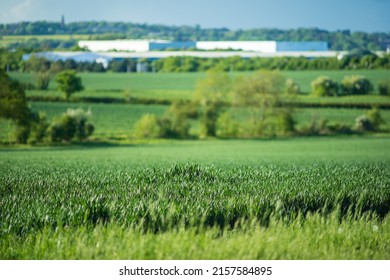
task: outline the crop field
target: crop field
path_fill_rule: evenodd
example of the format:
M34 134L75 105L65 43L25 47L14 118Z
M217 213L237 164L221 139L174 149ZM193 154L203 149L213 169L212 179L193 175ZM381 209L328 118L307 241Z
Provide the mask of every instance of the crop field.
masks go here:
M332 137L328 138L305 138L276 140L206 141L164 141L133 145L107 145L87 144L80 146L0 148L0 259L389 259L390 255L390 137Z
M91 109L92 114L91 118L91 122L95 125L96 129L94 136L99 138L110 137L131 137L134 124L145 114L153 114L160 117L167 109L168 105L152 105L130 104L108 104L86 103L64 103L42 102L31 102L31 108L35 111L39 111L44 112L49 119L61 114L69 108L82 108L85 110ZM339 122L354 125L356 117L363 114L368 110L360 109L344 109L322 108L302 108L296 110L294 114L299 126L308 124L313 116L319 120L326 119L332 122ZM390 124L390 110L382 110L381 114L385 122L384 128ZM246 113L239 110L238 115L238 119L244 119L248 117Z
M77 94L80 97L112 97L121 98L132 97L156 99L177 100L177 99L190 100L198 80L205 77L205 73L100 73L79 73L86 90ZM376 86L380 81L390 79L390 71L386 70L373 70L367 71L361 70L351 71L286 71L281 73L288 78L294 79L301 87L302 92L309 93L311 89L310 86L311 81L321 75L327 75L340 83L344 76L351 75L363 75L370 79ZM390 103L389 98L376 95L353 97L321 98L302 95L297 99L303 102L347 103L351 102L362 103ZM51 82L48 91L36 91L38 90L27 91L27 96L63 96L55 89L55 83ZM10 76L22 82L27 82L34 83L34 76L27 73L12 73ZM248 73L233 73L232 76L248 75Z
M94 124L96 129L93 135L100 138L114 137L117 138L129 137L131 136L134 124L145 114L153 114L160 117L168 107L163 105L149 105L127 104L113 104L91 103L65 103L43 102L31 102L31 108L35 111L44 112L49 120L56 116L58 116L65 112L69 108L75 109L80 108L87 110L91 109L92 115L89 120Z
M86 90L73 96L77 97L126 98L130 103L81 102L74 100L57 102L29 101L32 111L45 113L49 122L70 108L91 110L90 122L96 127L90 141L31 146L27 145L0 146L0 259L390 259L390 137L386 132L390 131L390 110L381 109L380 114L385 122L376 133L320 137L291 137L255 140L219 140L212 138L205 140L134 140L133 125L145 114L163 115L169 105L131 103L131 97L155 100L191 100L197 80L205 77L204 73L106 74L80 73ZM315 119L353 126L357 116L367 113L368 109L344 108L294 108L293 115L299 129ZM375 82L389 78L389 71L302 71L282 73L301 84L303 91L310 91L310 81L321 75L327 75L339 81L346 75L361 73ZM353 97L321 98L303 95L294 98L294 102L327 103L390 104L390 98L376 95ZM11 143L13 125L11 121L0 120L0 141ZM61 97L52 81L48 91L27 90L27 97ZM248 108L226 107L233 117L243 123L249 119ZM12 73L13 77L24 82L35 82L31 74ZM198 134L200 119L190 121L192 135ZM248 73L234 73L235 76Z
M153 114L161 117L168 108L167 105L120 104L86 103L69 103L63 102L59 103L51 102L31 102L30 107L35 111L45 113L46 117L51 120L65 112L69 108L75 109L80 108L87 110L91 110L92 114L89 120L94 124L95 128L92 138L105 139L111 138L114 139L130 139L132 136L134 125L144 114ZM320 120L325 119L331 122L335 122L347 124L353 126L357 117L367 112L367 110L361 109L312 108L301 108L295 110L294 117L297 122L297 128L308 125L313 118ZM0 120L0 140L8 140L14 127L10 121ZM382 127L384 130L388 130L390 126L390 110L382 110L381 115L385 123ZM233 114L241 121L245 121L249 116L244 110L239 110ZM197 130L197 121L192 123L192 131Z

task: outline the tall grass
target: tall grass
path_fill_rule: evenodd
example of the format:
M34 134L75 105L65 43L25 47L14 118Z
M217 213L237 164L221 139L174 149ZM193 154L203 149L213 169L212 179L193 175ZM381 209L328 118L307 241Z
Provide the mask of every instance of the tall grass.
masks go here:
M388 215L383 221L366 216L356 219L349 217L339 221L337 212L335 212L326 220L320 215L316 214L308 216L304 221L299 217L288 224L277 219L271 219L268 228L260 226L254 221L243 224L240 228L222 230L218 228L178 227L170 231L162 233L144 232L137 226L127 228L117 224L104 225L100 224L92 228L84 226L79 227L45 228L41 231L21 237L10 235L0 238L0 259L155 259L286 259L290 260L299 259L390 259L390 220Z
M86 146L10 149L0 148L0 258L5 259L119 259L123 258L148 259L313 259L385 259L389 257L389 231L390 193L389 138L346 138L307 138L287 140L259 141L177 141L116 147L104 146L91 148Z

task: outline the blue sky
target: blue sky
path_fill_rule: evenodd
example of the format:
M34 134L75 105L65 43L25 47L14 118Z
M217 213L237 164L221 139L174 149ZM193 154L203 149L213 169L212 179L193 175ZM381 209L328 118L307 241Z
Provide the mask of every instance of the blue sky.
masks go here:
M285 29L303 27L316 27L329 30L349 29L353 31L382 32L390 32L390 0L325 0L321 1L315 0L76 0L0 0L0 23L37 20L59 21L63 13L67 22L93 20L120 21L143 23L158 23L172 25L192 25L199 24L203 27L225 27L236 29L260 28L264 27Z

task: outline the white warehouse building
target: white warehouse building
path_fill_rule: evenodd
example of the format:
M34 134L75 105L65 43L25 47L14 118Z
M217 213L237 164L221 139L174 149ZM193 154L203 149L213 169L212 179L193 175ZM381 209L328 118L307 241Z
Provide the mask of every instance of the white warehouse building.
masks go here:
M162 40L109 40L107 41L79 41L79 46L94 52L123 51L132 52L143 52L172 49L180 50L185 49L194 49L210 51L215 50L238 50L250 52L268 53L270 54L280 52L292 52L297 51L301 52L314 51L319 51L324 52L328 51L328 44L325 42L288 42L266 41L208 41L186 42L174 42Z
M86 48L93 52L104 52L116 50L117 51L145 52L150 51L150 47L151 43L166 43L169 41L160 41L138 40L96 40L86 41L82 40L78 42L78 46L82 48Z
M235 50L250 51L268 53L272 53L276 52L277 48L277 41L200 41L196 43L196 48L200 50Z

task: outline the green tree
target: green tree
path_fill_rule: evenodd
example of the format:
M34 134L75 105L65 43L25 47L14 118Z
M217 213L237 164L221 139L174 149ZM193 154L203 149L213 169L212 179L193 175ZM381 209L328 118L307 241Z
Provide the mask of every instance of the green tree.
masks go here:
M235 138L239 136L239 129L240 127L238 122L233 119L229 113L230 112L224 112L218 117L217 124L216 136L220 138Z
M216 132L217 122L219 116L223 111L223 103L227 100L227 96L231 90L231 82L228 75L224 73L216 71L208 71L205 78L197 82L195 93L193 99L194 103L201 106L201 119L200 117L201 125L201 137L216 136Z
M25 93L22 86L18 82L13 80L9 78L7 74L0 70L0 118L10 119L16 121L18 125L26 125L29 121L30 115L31 117L31 112L28 106L26 98Z
M378 108L373 108L365 114L360 116L356 118L355 123L356 121L356 129L360 131L378 131L380 130L380 126L385 123L384 119L382 117Z
M386 96L390 96L390 80L384 80L386 81L381 81L378 86L378 90L380 95Z
M277 72L262 71L251 76L239 77L234 86L235 104L239 106L243 106L248 108L251 116L251 125L249 135L253 137L266 136L272 136L280 134L286 134L285 129L291 129L292 117L290 108L281 108L281 94L283 93L285 84L285 78Z
M35 56L36 55L32 55L29 59L25 64L26 70L27 70L34 73L36 84L36 88L42 90L47 90L50 82L53 76L53 72L51 68L52 67L52 63L48 60L44 58Z
M348 95L363 95L371 93L373 91L373 87L372 83L368 79L363 76L355 75L351 75L353 76L346 76L342 81L341 85L343 94Z
M81 78L77 76L75 71L71 70L68 70L61 72L57 75L56 80L58 89L63 92L65 93L65 95L66 99L70 99L69 98L73 93L81 91L84 89Z
M183 102L173 102L172 104L164 114L158 121L160 128L161 137L168 138L189 138L189 132L190 126L188 121L191 110L189 110L189 106Z
M138 139L148 139L159 138L161 135L161 129L157 119L155 115L149 114L145 114L134 126L134 137Z
M317 96L337 96L338 94L338 84L330 78L326 76L319 76L319 77L312 81L311 84L312 90L312 94L316 95Z
M94 126L90 123L88 123L88 119L91 115L91 111L85 111L80 108L78 109L68 109L66 113L59 117L54 120L51 124L49 128L50 136L51 141L56 142L77 140L82 141L92 134L94 130Z
M16 125L16 129L14 133L15 138L18 143L27 143L31 133L35 143L36 142L41 142L46 132L47 125L44 117L36 113L32 112L28 106L24 90L22 86L17 82L9 78L4 72L0 71L0 117L14 121Z

